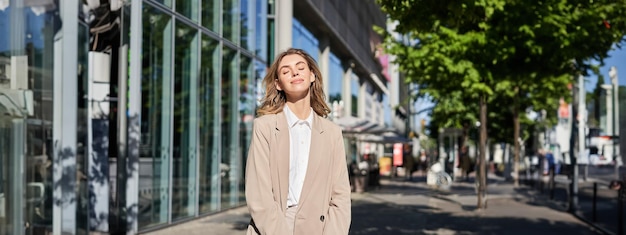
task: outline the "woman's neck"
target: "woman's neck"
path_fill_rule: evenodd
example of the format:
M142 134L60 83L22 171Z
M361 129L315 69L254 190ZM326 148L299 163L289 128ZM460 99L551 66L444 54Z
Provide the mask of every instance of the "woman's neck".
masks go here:
M311 108L310 101L306 99L303 99L296 102L288 102L286 103L291 111L299 118L297 119L303 120L309 117L311 110Z

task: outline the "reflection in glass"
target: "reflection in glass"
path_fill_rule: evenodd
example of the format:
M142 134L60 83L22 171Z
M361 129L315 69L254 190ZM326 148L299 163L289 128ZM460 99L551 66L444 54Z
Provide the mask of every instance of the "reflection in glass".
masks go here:
M41 234L52 231L53 208L52 188L52 111L52 83L54 48L54 36L62 28L58 10L61 7L39 8L40 3L32 2L30 6L20 7L16 1L11 1L11 6L5 6L0 12L0 234ZM22 105L26 94L32 94L33 100ZM22 111L26 108L33 112ZM23 224L30 224L26 229Z
M255 91L256 77L253 71L253 64L251 59L245 56L241 56L240 80L239 89L240 90L239 97L239 143L240 141L239 150L242 168L240 169L245 169L245 164L252 132L252 125L255 114L256 103L255 98ZM241 202L245 201L244 181L240 180L239 185L239 194ZM239 176L240 179L244 179L244 171L242 170Z
M267 54L268 47L267 42L268 37L267 30L268 25L267 8L267 0L257 0L255 10L255 31L254 29L255 37L255 49L254 51L257 56L262 59L266 59L268 55Z
M195 186L197 181L196 175L196 166L197 112L197 85L198 68L197 64L198 60L198 30L177 21L175 30L176 34L174 65L175 78L174 91L174 108L173 151L172 155L173 163L172 217L174 220L194 215L196 208L195 204L196 200Z
M142 80L141 140L139 170L139 224L140 228L152 225L166 223L168 219L169 188L170 123L171 111L171 73L172 21L169 15L163 13L147 4L143 4L143 36L142 61L143 65Z
M237 27L239 27L238 18L239 20L239 9L237 5L237 0L223 0L223 27L222 25L223 32L222 36L227 39L235 43L238 43L238 36L237 31L238 33Z
M255 30L253 25L255 20L254 15L254 6L253 0L241 0L240 4L241 14L240 25L241 25L240 29L241 33L241 47L250 51L254 51L255 41Z
M328 102L333 106L333 112L338 112L341 110L335 110L335 106L340 105L338 104L342 101L343 79L344 74L341 62L333 53L330 53L329 60L329 77L325 80L329 82L328 89L329 98ZM339 109L339 107L336 108Z
M222 152L220 169L221 181L221 209L231 208L238 205L238 191L240 178L239 173L241 169L238 152L239 145L237 136L238 130L238 120L237 99L238 87L236 86L238 78L236 73L240 68L237 62L237 52L224 46L223 53L223 63L221 82L221 107L222 121L221 126Z
M266 63L262 61L255 60L254 63L255 63L254 67L255 71L255 94L255 102L256 106L255 109L261 105L261 101L265 94L265 90L263 84L263 79L266 74L267 68Z
M176 1L176 12L177 12L190 19L195 22L197 22L199 17L198 18L199 13L198 8L198 0L180 0Z
M292 34L293 47L302 49L307 52L313 57L315 61L318 61L319 53L318 54L319 48L319 42L311 32L303 25L297 20L293 19L292 29L293 35Z
M87 111L88 100L86 100L88 88L88 61L89 37L88 26L83 24L79 24L78 32L79 30L78 63L79 66L77 84L78 93L77 102L78 100L77 109L78 113L77 120L77 144L76 167L77 173L76 177L78 190L76 213L77 234L87 234L89 230L89 184L88 180L89 170L88 166L89 162L87 151L88 137L89 131L87 128L87 119L91 118Z
M267 60L269 61L273 61L274 59L274 53L276 46L274 42L276 37L275 32L276 24L274 19L268 19L268 27L267 32L268 36L267 51Z
M172 0L155 0L155 1L160 3L166 6L171 8L172 6ZM185 1L187 0L182 0Z
M218 28L218 24L220 19L220 16L219 1L209 0L203 0L201 4L201 10L202 20L201 24L210 30L219 34Z
M220 126L218 122L219 109L218 102L221 92L217 90L219 73L219 42L208 37L204 36L201 42L201 58L200 75L198 83L198 120L199 134L198 138L199 166L199 199L200 213L211 212L217 211L218 204L219 166L218 152L220 135L219 130Z
M356 74L352 73L351 74L350 85L352 86L350 87L351 93L351 101L350 114L355 117L357 117L359 108L358 105L358 100L360 89L359 78Z
M382 95L382 99L381 103L383 104L383 111L382 111L384 116L383 118L385 126L390 127L388 126L392 126L392 109L389 100L389 96L388 98L387 94L383 93Z

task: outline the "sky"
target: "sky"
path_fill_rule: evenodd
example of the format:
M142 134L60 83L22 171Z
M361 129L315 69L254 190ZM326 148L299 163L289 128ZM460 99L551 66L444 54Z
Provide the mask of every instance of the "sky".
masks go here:
M610 78L608 74L609 70L611 66L615 66L617 70L618 84L621 86L626 85L626 46L619 50L616 48L609 52L609 57L605 59L605 66L601 67L600 72L603 75L605 84L610 84ZM593 90L597 81L597 75L593 75L586 78L585 90L589 91Z

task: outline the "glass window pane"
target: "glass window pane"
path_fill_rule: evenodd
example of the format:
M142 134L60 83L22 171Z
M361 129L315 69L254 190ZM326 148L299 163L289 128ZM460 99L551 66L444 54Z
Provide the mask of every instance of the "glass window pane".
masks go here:
M204 36L201 43L201 58L200 75L198 83L198 104L199 108L198 112L199 130L198 142L199 144L199 203L201 213L208 212L213 212L219 209L218 200L219 168L218 152L220 140L219 123L217 122L219 113L218 100L220 99L221 91L217 90L219 73L219 42L208 37Z
M268 27L267 31L268 37L267 35L268 40L267 45L267 61L273 61L274 59L275 43L275 30L276 24L274 20L275 19L268 19Z
M351 105L350 109L351 111L351 115L357 117L359 108L358 101L359 93L360 91L359 78L356 74L352 73L350 82L351 86L350 91L351 89Z
M61 30L60 7L50 8L39 8L36 2L31 5L43 11L35 13L31 7L21 7L13 3L0 11L0 114L0 175L0 234L27 234L33 230L23 230L23 225L27 223L44 232L51 233L53 214L52 149L53 94L54 54L55 36ZM23 97L33 96L33 100L29 106ZM32 113L24 112L23 109L31 109ZM21 105L24 101L28 105Z
M223 0L223 29L222 27L223 32L222 36L227 39L235 43L239 43L238 39L239 39L237 32L238 32L237 27L239 27L239 9L237 4L237 0Z
M170 16L144 3L143 15L142 82L141 139L139 170L140 174L139 185L140 196L139 205L139 227L143 228L151 225L162 224L168 221L169 210L168 206L170 198L169 192L170 130L169 119L172 115L170 110L171 104L171 73L172 21Z
M343 68L339 59L332 53L330 53L329 60L329 76L326 80L328 83L329 91L328 89L329 99L329 103L334 106L339 104L342 100L343 81L344 73Z
M319 56L319 43L316 37L298 21L294 17L292 27L293 33L292 37L293 43L293 47L300 48L304 50L308 53L317 61Z
M98 141L102 141L102 131L108 132L108 118L93 117L87 113L87 107L89 102L85 99L88 89L88 68L89 34L87 26L83 24L79 24L78 30L79 34L78 43L79 41L78 52L78 64L81 69L78 71L77 87L78 91L77 96L77 127L77 145L76 166L77 174L76 179L78 183L78 191L76 213L77 234L87 234L86 231L89 231L89 188L90 186L88 181L89 171L89 163L87 147L88 143L88 134L92 134L94 144ZM96 152L99 148L92 148L93 159L107 159L106 154L102 151ZM87 127L87 120L92 117L92 131L82 127ZM102 93L108 94L109 85L100 84L106 91ZM103 116L108 115L108 108L102 108L101 111L105 112ZM106 107L106 104L100 104L100 107Z
M199 11L198 6L199 6L198 1L200 0L179 0L177 1L176 2L176 12L177 12L185 16L195 22L198 22L199 15Z
M221 189L222 193L221 198L221 209L231 208L239 204L239 186L241 166L239 159L238 150L239 145L238 138L238 123L239 123L237 110L238 98L238 88L236 85L238 81L238 71L240 68L237 59L237 52L224 46L223 53L223 61L221 86L221 107L222 121L221 126L222 154L220 170L221 170Z
M255 4L254 6L253 0L241 0L240 5L241 17L240 22L241 40L241 47L250 51L254 51L255 41L255 33L254 22L256 18L254 16L254 10Z
M265 94L265 90L263 84L263 79L266 74L267 68L266 64L262 61L255 61L255 71L256 81L255 79L256 105L257 107L261 105L261 101Z
M255 13L256 20L255 21L255 43L256 41L255 50L255 55L264 60L266 60L268 47L267 43L268 35L266 34L268 25L267 8L267 0L258 0L254 2L256 2Z
M392 109L390 104L389 97L388 98L387 94L382 94L382 103L384 119L384 123L386 127L388 127L392 126Z
M240 127L239 131L240 145L239 152L242 165L242 169L245 169L245 162L247 155L252 132L252 125L255 114L256 103L255 96L255 92L256 78L254 74L252 59L248 57L242 56L241 61L241 66L239 102L239 115ZM244 181L240 180L239 190L240 202L245 201L244 194L245 196L244 187ZM242 170L239 175L240 179L244 179L244 171Z
M328 70L328 77L326 80L328 83L328 103L330 107L331 111L331 118L339 118L343 115L346 115L343 111L343 78L345 74L341 65L341 61L331 52L329 57Z
M197 94L198 56L198 30L180 22L176 22L176 26L174 68L174 100L173 147L172 160L173 158L173 173L172 218L175 220L195 215L196 206L196 201L195 186L197 181L196 174L197 164L196 160L197 118L196 112L198 107L196 98Z
M218 25L220 18L219 0L203 0L201 4L202 4L201 8L202 20L201 24L208 29L219 34Z
M268 10L269 14L274 15L275 13L276 0L268 0L267 2Z
M164 5L171 8L172 6L172 1L174 0L155 0L155 1ZM187 0L182 0L185 1Z

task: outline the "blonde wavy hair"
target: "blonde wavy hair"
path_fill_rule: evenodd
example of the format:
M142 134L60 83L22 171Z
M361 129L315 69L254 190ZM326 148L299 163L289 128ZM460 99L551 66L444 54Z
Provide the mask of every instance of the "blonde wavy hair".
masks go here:
M275 60L272 64L263 80L263 83L266 91L261 105L257 110L257 116L269 114L281 113L286 102L286 97L284 91L279 91L276 87L275 82L278 78L279 71L278 71L280 62L285 56L295 54L302 56L305 60L309 67L316 77L315 81L311 83L310 90L310 99L311 106L315 113L323 117L327 117L330 112L330 108L325 101L325 96L323 88L323 80L320 70L315 61L308 53L301 49L294 48L290 48L276 56Z

